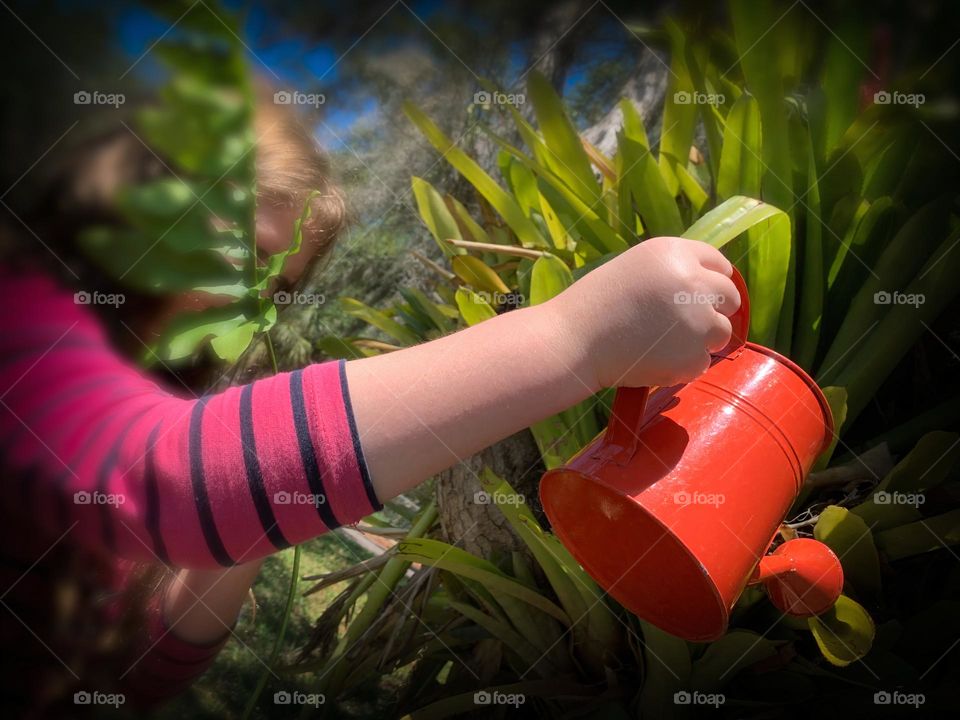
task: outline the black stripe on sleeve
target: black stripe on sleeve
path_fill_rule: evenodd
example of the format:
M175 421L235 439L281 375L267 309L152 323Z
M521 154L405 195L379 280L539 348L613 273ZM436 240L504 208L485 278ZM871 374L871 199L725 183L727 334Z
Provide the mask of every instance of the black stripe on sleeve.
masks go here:
M269 499L264 486L261 468L256 451L256 444L254 432L252 402L253 384L247 384L241 392L239 412L241 441L244 463L251 495L261 524L266 535L278 550L288 547L292 544L286 539L278 525Z
M145 525L152 538L156 554L165 564L170 565L170 560L160 528L160 502L159 489L156 475L155 456L155 448L163 421L159 421L151 431L147 440L144 470L145 498Z
M341 359L339 363L339 370L340 384L355 455L360 471L365 491L371 505L376 512L384 507L377 497L372 484L360 441L352 408L347 380L345 367L346 361Z
M99 469L97 490L102 498L106 497L109 487L109 481L118 461L122 445L130 431L138 420L153 407L149 407L141 410L128 420L107 453ZM100 511L104 544L111 552L116 552L116 538L114 528L114 518L110 510L110 504L104 502L100 503Z
M216 528L207 491L202 455L202 440L201 431L204 409L209 398L205 395L197 401L191 413L189 432L189 449L190 471L193 491L201 528L210 553L221 566L230 567L236 564L227 552Z
M333 529L341 525L334 515L325 491L308 426L308 420L303 393L302 370L297 370L290 373L290 391L293 416L302 463L311 491L315 496L323 496L325 502L315 504L318 514L328 529Z

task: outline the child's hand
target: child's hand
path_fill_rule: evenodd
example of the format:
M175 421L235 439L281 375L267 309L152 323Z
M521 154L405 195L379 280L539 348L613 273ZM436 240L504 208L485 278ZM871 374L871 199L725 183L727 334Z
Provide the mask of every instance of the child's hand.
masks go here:
M722 349L731 339L731 324L729 318L740 306L740 297L731 279L732 264L717 250L702 242L673 237L658 237L645 241L588 274L552 301L577 358L585 358L583 366L593 371L600 387L626 386L671 385L692 380L710 367L710 352Z

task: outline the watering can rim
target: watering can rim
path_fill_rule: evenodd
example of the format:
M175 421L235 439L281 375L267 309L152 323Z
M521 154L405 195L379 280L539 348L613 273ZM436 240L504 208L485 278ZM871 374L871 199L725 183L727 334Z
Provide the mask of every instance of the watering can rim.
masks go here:
M709 592L715 608L719 610L721 627L716 633L706 633L697 635L686 633L678 626L665 627L660 619L655 622L647 618L641 618L655 625L662 630L691 642L709 642L719 638L728 632L732 608L728 608L720 591L707 569L695 552L658 517L640 504L631 503L624 506L632 512L639 512L647 521L652 521L661 528L664 534L681 549L684 555L704 580L703 588ZM593 561L581 555L579 543L569 542L565 528L554 524L551 531L571 553L577 561L592 577L597 578L603 588L619 602L629 609L629 603L619 597L619 593L613 590L625 575L616 579L609 585L598 579L604 573L597 573ZM544 475L544 480L549 476L574 475L587 482L595 484L595 480L588 474L565 465L547 471ZM616 490L600 483L599 489L621 496ZM634 612L640 616L638 611L630 610ZM543 486L541 482L541 494Z

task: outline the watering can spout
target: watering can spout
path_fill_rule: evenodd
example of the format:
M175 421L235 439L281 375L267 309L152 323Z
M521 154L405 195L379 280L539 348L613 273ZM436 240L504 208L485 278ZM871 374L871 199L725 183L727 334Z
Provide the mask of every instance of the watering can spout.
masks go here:
M807 538L799 538L783 543L772 554L762 557L748 584L763 584L774 606L786 614L798 617L810 617L827 611L834 605L841 594L844 580L842 566L833 551L823 543Z

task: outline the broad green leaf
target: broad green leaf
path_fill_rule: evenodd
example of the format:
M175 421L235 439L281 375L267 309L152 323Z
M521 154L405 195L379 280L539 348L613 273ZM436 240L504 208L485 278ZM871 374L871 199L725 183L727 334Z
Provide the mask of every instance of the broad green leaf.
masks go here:
M481 627L502 643L509 650L518 654L525 666L532 671L536 670L538 674L550 674L550 667L541 651L536 648L520 633L515 630L507 623L499 620L465 603L450 601L450 607Z
M664 104L660 142L659 168L668 191L674 197L680 189L676 169L678 165L686 166L693 141L698 106L692 102L696 90L686 60L687 41L682 29L671 20L667 20L665 26L670 42L670 66Z
M648 149L621 134L617 160L617 171L621 183L626 183L644 225L650 236L677 236L683 229L683 225L673 192L668 189L656 161ZM621 232L630 232L633 228L620 228Z
M532 272L530 298L530 305L537 305L544 302L557 295L568 287L573 284L573 277L569 268L562 260L552 255L545 255L535 261Z
M384 313L370 307L358 300L351 298L341 298L340 302L345 311L352 316L360 319L375 327L404 345L414 345L420 342L420 338L408 328L392 319Z
M840 326L818 372L818 377L831 384L852 358L855 345L873 325L889 312L891 305L876 301L897 292L902 292L934 250L935 244L941 241L946 233L946 208L941 200L926 205L903 224L882 253L878 261L870 271L859 291L848 304Z
M759 104L752 95L744 94L734 104L727 117L725 126L717 180L717 198L723 200L738 195L760 197L762 176L762 147Z
M683 166L678 165L676 168L678 179L680 183L680 189L690 202L694 215L699 215L709 199L709 195L696 178Z
M445 203L452 214L460 230L462 239L476 242L487 243L491 242L490 237L480 224L475 221L460 201L448 194L444 198ZM462 250L458 248L452 247L453 250ZM449 242L444 244L449 246Z
M545 246L546 242L530 219L524 213L515 200L507 193L472 159L452 141L421 111L408 101L403 106L405 113L449 163L464 176L504 219L524 246Z
M510 290L496 272L478 258L468 255L453 257L452 264L452 271L462 280L476 290L482 290L494 294L508 294Z
M470 326L475 325L491 318L496 317L496 311L487 301L483 296L464 287L457 289L455 297L457 305L464 320Z
M839 440L839 431L846 419L846 411L847 394L845 388L833 386L820 388L828 402L833 420L834 436L827 450L820 455L815 464L813 470L818 471L826 468Z
M928 552L941 550L960 543L960 509L880 532L876 536L877 547L891 562L904 558Z
M562 609L539 593L514 580L501 571L492 563L482 559L466 551L438 540L420 538L401 542L394 557L403 561L420 563L450 571L467 578L478 581L495 594L503 593L521 600L553 617L568 626L571 620Z
M212 339L210 345L217 356L229 363L235 363L249 346L260 326L259 322L254 320L246 322Z
M718 691L733 679L741 669L775 655L777 651L776 646L773 642L754 632L747 630L733 630L718 640L709 644L703 654L693 662L689 683L690 687L705 693L710 693Z
M822 234L823 224L817 167L809 131L803 135L807 161L807 183L805 200L805 233L800 261L799 294L797 324L792 348L794 361L807 371L812 371L820 341L826 292Z
M789 217L781 210L755 199L735 196L707 213L683 233L683 237L704 241L719 249L748 229L757 227L757 233L750 236L750 282L751 304L750 339L760 344L770 346L774 344L786 285L790 259L791 233ZM741 259L734 257L730 260L735 264Z
M538 187L553 209L562 220L565 228L572 236L582 236L601 253L626 250L628 246L621 236L612 228L606 218L601 217L596 210L585 202L554 173L548 167L529 157L496 135L489 135L490 139L517 160L533 171L538 177Z
M160 294L190 290L199 287L226 285L234 284L239 274L211 250L187 253L176 252L167 245L131 230L116 230L108 228L91 228L81 234L80 243L82 250L101 268L127 286L149 293Z
M439 192L426 181L418 177L413 177L411 181L413 191L421 217L442 251L447 256L453 256L466 252L449 244L446 240L451 239L463 239L456 221L452 215Z
M639 621L642 632L643 640L645 677L640 696L641 717L657 718L672 717L675 711L676 705L674 696L676 692L687 688L692 671L690 651L687 642L669 634L644 621Z
M761 155L764 164L763 199L780 207L792 207L794 201L792 186L792 165L788 124L788 114L779 59L787 34L775 30L786 13L772 5L757 4L743 0L732 0L730 7L738 60L746 82L747 90L757 99L763 132L763 151Z
M594 176L590 161L583 147L580 139L559 98L547 79L540 72L532 71L528 83L528 89L540 129L550 153L547 157L549 167L585 202L592 207L600 200L600 189Z
M847 424L853 421L904 356L948 305L960 289L956 279L960 274L960 245L955 241L960 235L959 229L954 235L947 236L929 258L914 280L902 291L906 299L923 297L923 302L918 304L905 303L876 305L885 309L880 319L867 329L863 336L849 345L849 360L834 382L846 387L849 395Z
M876 598L880 590L880 572L879 559L870 529L861 517L840 506L831 505L822 511L814 528L814 537L827 545L835 552L843 567L845 580L853 585L856 591L866 597Z
M909 493L936 487L946 480L960 458L960 435L954 432L935 431L925 434L916 445L888 474L878 486L877 490L894 491Z
M357 359L369 356L374 353L359 347L354 344L352 338L343 338L331 335L323 337L316 341L315 346L326 355L332 358L341 359Z
M206 340L227 335L248 321L246 316L235 308L229 306L224 308L219 308L183 315L175 321L167 335L168 339L162 343L159 354L165 360L175 361L191 355Z
M875 626L873 620L864 608L848 597L841 595L836 604L830 611L819 616L808 618L809 627L824 657L833 665L844 667L864 657L871 649L875 633Z
M441 332L446 332L452 329L453 325L450 321L450 318L441 311L437 304L432 301L421 291L415 288L401 288L400 293L409 304L424 318L433 325L435 329Z

